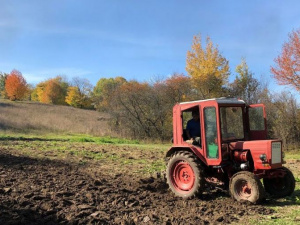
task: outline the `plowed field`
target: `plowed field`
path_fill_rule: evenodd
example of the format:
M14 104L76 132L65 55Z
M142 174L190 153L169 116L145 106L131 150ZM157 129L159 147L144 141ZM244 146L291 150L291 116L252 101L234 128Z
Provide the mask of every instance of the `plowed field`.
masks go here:
M185 201L175 197L168 190L163 177L155 174L160 171L164 149L151 149L135 146L99 145L87 143L67 143L35 141L17 141L2 141L0 148L0 224L114 224L212 224L247 223L249 218L259 218L270 217L276 212L270 207L274 202L270 201L260 205L253 205L246 203L239 203L232 200L226 192L208 187L201 197L191 200Z

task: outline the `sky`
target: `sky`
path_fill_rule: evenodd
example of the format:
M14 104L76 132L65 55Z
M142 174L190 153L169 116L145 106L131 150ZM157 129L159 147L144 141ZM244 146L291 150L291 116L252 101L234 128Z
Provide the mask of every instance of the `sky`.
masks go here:
M292 31L300 28L300 1L296 0L285 1L275 0L212 0L208 1L200 0L185 1L181 0L106 0L25 0L0 0L0 71L8 73L14 69L20 70L28 83L34 84L59 75L63 75L70 78L75 77L87 78L94 86L100 78L122 76L129 80L148 81L158 77L165 78L176 72L187 74L185 69L187 51L191 49L193 36L200 34L204 38L209 36L218 47L222 55L230 62L231 80L235 78L235 68L241 61L241 57L245 58L250 69L254 74L256 78L262 79L270 84L271 89L282 89L276 83L270 72L270 66L274 65L274 59L280 54L283 43L288 40L288 34Z

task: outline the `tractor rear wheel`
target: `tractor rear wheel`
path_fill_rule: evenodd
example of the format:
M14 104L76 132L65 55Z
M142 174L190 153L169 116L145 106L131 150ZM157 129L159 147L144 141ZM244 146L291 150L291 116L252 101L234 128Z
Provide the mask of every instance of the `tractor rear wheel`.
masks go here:
M170 158L167 165L166 174L167 182L170 188L175 195L181 197L185 199L191 198L201 193L204 185L204 180L202 168L200 162L194 154L186 151L180 151L174 153Z
M291 171L288 169L284 167L283 166L283 170L287 173L283 176L285 177L269 178L264 178L263 181L265 189L265 191L269 193L272 197L278 198L285 197L290 195L294 192L295 186L295 179Z
M242 171L237 173L231 178L229 186L230 193L233 199L237 200L238 201L244 200L249 201L255 204L260 202L264 197L264 190L262 184L258 178L257 176L250 172L246 171Z

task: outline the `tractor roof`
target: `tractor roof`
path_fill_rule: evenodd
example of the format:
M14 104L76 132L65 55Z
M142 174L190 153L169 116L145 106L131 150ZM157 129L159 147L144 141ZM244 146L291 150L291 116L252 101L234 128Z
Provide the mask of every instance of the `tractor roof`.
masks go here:
M244 104L246 103L242 100L236 98L224 97L220 97L222 98L217 98L201 100L191 101L187 102L183 102L179 103L180 105L194 103L199 103L209 101L215 101L220 104Z

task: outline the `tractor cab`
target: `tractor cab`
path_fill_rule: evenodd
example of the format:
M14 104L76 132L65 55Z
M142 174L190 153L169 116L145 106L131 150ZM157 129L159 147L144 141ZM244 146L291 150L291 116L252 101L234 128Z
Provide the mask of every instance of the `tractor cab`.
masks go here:
M232 196L237 200L248 200L252 202L257 202L263 198L263 189L277 196L285 196L290 194L294 191L295 185L295 181L291 172L283 166L282 144L280 140L268 140L267 135L266 116L264 104L247 105L243 100L233 98L218 98L212 99L178 103L173 108L173 146L167 153L168 164L166 173L168 183L172 191L177 195L186 198L188 198L198 193L206 180L219 180L228 186L233 185L231 192ZM254 183L259 194L253 195L248 193ZM264 179L264 188L260 182L259 179ZM194 114L195 112L199 113L195 118ZM249 186L243 185L249 181ZM197 133L194 129L200 129ZM198 134L195 136L190 134Z
M194 148L201 156L208 165L219 165L224 160L228 159L228 143L241 141L258 140L263 140L267 138L266 117L264 106L261 104L247 106L244 101L233 98L219 98L217 99L203 100L191 102L185 102L175 105L173 109L173 135L174 147L187 146L193 145L192 148ZM192 137L193 140L188 139L187 132L190 132L186 129L189 121L192 117L192 112L196 112L195 111L199 113L200 133L199 141L195 141L196 137Z

